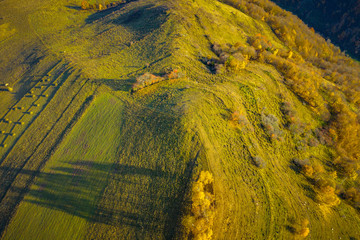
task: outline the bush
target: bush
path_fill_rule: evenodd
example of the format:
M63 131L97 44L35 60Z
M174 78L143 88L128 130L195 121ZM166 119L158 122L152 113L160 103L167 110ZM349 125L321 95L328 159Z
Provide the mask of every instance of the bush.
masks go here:
M260 34L258 34L253 37L249 37L248 39L248 43L258 51L270 50L272 49L272 45L270 41L267 38L267 37Z
M308 164L304 164L301 169L301 171L304 175L308 177L312 177L314 172L314 170L312 166Z
M287 124L287 126L291 126L290 125L295 123L296 121L296 111L295 111L292 103L288 101L284 101L286 102L282 102L280 109L283 114L284 114Z
M311 164L309 160L310 159L298 159L296 158L292 160L294 164L298 170L298 171L304 175L309 178L313 178L315 176L319 176L320 173L324 173L322 172L324 171L322 165L318 164Z
M263 158L260 157L260 156L256 156L252 158L253 160L253 162L255 166L260 168L264 168L266 167L266 163Z
M307 227L303 228L298 232L298 234L299 236L303 238L305 238L309 235L310 231L311 230Z
M310 163L309 159L302 159L294 158L292 161L297 168L301 170L303 165L309 165Z
M177 79L185 77L185 75L180 69L176 68L172 69L174 68L168 68L170 69L166 69L164 77L165 79L169 79L169 80L173 79Z
M88 1L84 0L81 2L81 9L86 10L90 9L90 3L89 5Z
M229 56L226 60L224 64L226 69L232 72L237 72L246 67L248 60L240 53L236 53L235 55L231 56Z
M136 82L133 84L132 88L132 92L134 92L145 87L153 84L162 80L163 80L163 78L149 73L146 73L136 78Z
M334 163L338 173L339 172L342 177L347 177L352 179L356 179L358 175L357 172L357 171L359 168L359 164L356 160L345 157L338 157L334 162Z
M319 202L333 206L339 205L340 201L337 195L336 195L334 186L333 182L328 179L322 178L324 177L320 177L316 179L315 178L314 184L316 188L317 195L316 198Z
M265 130L268 134L269 135L271 140L282 140L282 132L280 129L279 125L279 121L277 117L271 114L264 114L263 112L261 116L262 120L263 126Z
M360 191L359 189L354 187L351 187L342 193L342 197L351 205L357 209L360 210Z
M216 44L212 45L212 47L213 52L218 56L218 59L204 59L206 60L202 62L204 62L209 66L207 67L214 69L217 74L220 74L226 72L224 71L233 72L237 72L240 70L245 68L248 62L249 57L247 55L243 55L237 47L236 48L237 44L233 45L229 44L222 46L218 44Z

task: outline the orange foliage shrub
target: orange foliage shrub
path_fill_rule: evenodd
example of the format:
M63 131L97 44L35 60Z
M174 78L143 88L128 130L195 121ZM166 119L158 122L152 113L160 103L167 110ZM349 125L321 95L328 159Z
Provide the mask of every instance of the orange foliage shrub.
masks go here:
M341 99L337 99L333 104L331 104L334 112L335 118L331 125L336 131L336 143L335 145L338 152L341 157L350 159L354 161L359 162L360 158L360 129L359 116L352 111L348 106L348 105L343 103Z
M84 0L81 2L81 9L85 10L90 9L90 3L89 5L88 1Z
M146 73L136 78L136 82L133 84L132 88L132 92L134 92L145 87L153 84L162 80L163 80L163 78L149 73Z
M149 73L146 73L136 78L136 82L133 85L131 91L134 92L139 90L145 87L156 83L164 80L177 79L183 77L183 73L178 69L174 69L165 73L163 77L154 75Z
M310 231L311 230L307 227L306 227L302 229L298 232L298 235L303 238L305 238L309 235Z
M308 177L312 177L314 172L314 170L312 166L308 164L304 164L302 167L301 171L304 175Z

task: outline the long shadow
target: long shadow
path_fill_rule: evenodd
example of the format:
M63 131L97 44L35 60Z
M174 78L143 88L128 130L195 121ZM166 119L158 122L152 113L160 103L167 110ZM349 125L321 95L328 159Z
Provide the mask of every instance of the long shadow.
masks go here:
M28 70L23 76L19 82L20 83L20 87L16 93L15 91L15 96L16 100L21 100L28 92L31 88L33 88L42 76L38 75L33 75L31 74L31 70ZM25 62L31 66L32 68L36 68L39 65L40 61L44 59L44 55L40 55L37 53L33 53L25 59ZM61 61L60 59L59 61L53 62L55 63L51 65L47 71L49 71L57 66ZM36 79L34 82L34 78ZM61 67L64 68L64 67L65 66Z
M74 163L69 163L62 166L50 169L49 173L40 173L25 199L25 201L47 208L55 209L87 220L96 223L101 223L114 226L129 226L142 236L156 232L162 232L166 239L174 238L181 214L181 208L193 170L197 164L198 153L194 158L189 161L175 158L178 167L173 168L176 173L163 170L160 165L148 167L131 166L131 160L124 159L125 164L118 163L112 164L106 164L74 159ZM143 129L147 128L148 134L152 136L172 135L158 143L164 143L164 150L169 146L177 146L178 137L173 131L177 117L160 114L150 109L149 117L145 118L141 108L135 117L143 128L135 133L133 128L126 128L126 120L121 128L123 132L122 141L124 145L139 141L139 146L135 145L131 147L120 147L118 156L140 156L138 152L143 152L147 149L147 144L141 144ZM37 175L36 171L8 168L0 168L3 173L16 172L22 174ZM21 194L28 191L20 188L15 190ZM107 189L106 187L112 184L113 188Z
M144 6L135 8L126 13L121 15L117 18L111 21L111 23L121 25L129 29L130 31L135 32L142 34L146 34L151 32L159 28L166 21L168 8L161 6L155 6L150 4Z
M25 201L40 205L41 206L63 211L76 216L91 220L95 211L94 207L96 204L93 200L90 190L92 186L100 180L94 178L90 175L92 171L103 171L103 175L109 173L104 169L110 169L111 165L106 164L98 165L86 165L84 164L79 167L78 166L63 168L53 171L55 173L40 173L34 184L34 188L29 191ZM14 168L0 167L0 171L4 173L14 171L18 171L21 169ZM34 176L38 174L38 171L26 170L22 170L21 174ZM17 193L21 193L25 190L21 188L15 189L13 186L12 190Z
M38 147L46 140L48 135L53 129L59 120L63 117L64 111L61 115L56 121L52 127L45 135L41 141L36 147L31 155L24 162L21 167L17 168L9 168L1 172L0 197L1 201L0 208L0 212L3 212L0 216L0 234L2 233L5 227L8 223L11 217L14 213L16 207L22 200L25 194L27 193L30 186L42 167L47 161L60 143L66 134L77 121L92 100L92 95L85 100L83 104L75 114L73 119L69 123L57 138L54 144L48 152L45 158L41 161L36 170L29 173L23 168L36 152ZM28 179L23 182L23 187L20 191L12 186L14 180L18 174L24 174L24 173L29 175ZM9 190L12 192L11 196L12 200L7 201L3 202L3 199ZM66 111L75 97L70 101L70 103L65 110Z
M132 86L136 81L135 78L131 78L133 79L124 80L108 79L102 79L94 80L95 83L105 84L105 85L109 86L112 90L117 91L127 91L127 92L131 90Z
M67 5L66 7L70 9L78 10L82 10L83 9L79 6L75 5Z
M37 178L32 188L28 193L25 201L44 207L62 211L85 219L92 222L99 222L111 225L115 225L119 223L135 227L150 229L157 225L153 222L158 220L153 218L149 219L148 213L134 213L121 209L108 208L98 204L98 202L102 196L104 185L106 185L106 176L115 171L121 178L128 175L137 175L140 179L143 177L149 177L153 179L164 178L173 178L173 175L158 168L151 169L126 165L97 163L88 161L79 160L67 167L58 167L51 169L50 173L40 173ZM148 206L135 198L126 196L128 198L119 199L119 201L125 201L131 205L135 205L140 208L147 208ZM0 172L18 171L20 169L4 167L0 167ZM20 174L31 175L36 175L37 171L26 170L22 170ZM152 196L143 192L131 193L137 195L142 195L147 198L151 198ZM139 184L139 182L124 181L121 185L130 185ZM13 189L14 192L22 192L24 189ZM112 218L116 215L116 219Z
M109 15L125 6L128 3L121 3L116 6L112 7L111 7L107 9L101 11L97 11L96 13L90 15L85 21L88 24L92 24L92 23L104 18ZM131 2L130 0L129 2Z
M167 16L167 8L162 6L156 6L152 4L147 5L139 7L135 7L127 12L118 11L120 12L115 15L113 13L123 8L127 4L132 1L127 2L108 9L91 14L85 21L87 24L91 24L97 21L103 20L105 24L112 24L121 25L127 28L131 31L143 35L145 35L160 27L165 21Z
M194 171L198 165L198 158L200 153L200 149L196 154L196 156L187 163L186 167L181 179L181 187L177 198L172 199L172 203L167 210L169 213L164 230L164 236L168 239L174 239L176 235L176 230L177 232L180 225L183 209L184 203L185 201L186 193L189 189L192 177Z

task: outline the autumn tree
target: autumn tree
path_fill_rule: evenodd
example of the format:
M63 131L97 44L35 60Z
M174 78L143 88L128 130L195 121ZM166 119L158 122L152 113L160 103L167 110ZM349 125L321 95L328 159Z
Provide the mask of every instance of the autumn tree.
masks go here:
M88 1L84 0L81 2L81 9L85 10L90 9L90 3L89 5Z
M183 217L182 224L184 231L185 235L190 239L199 239L207 240L212 239L212 228L214 217L214 203L215 197L213 193L213 177L211 173L207 171L201 171L198 179L193 185L191 191L191 208L189 213Z

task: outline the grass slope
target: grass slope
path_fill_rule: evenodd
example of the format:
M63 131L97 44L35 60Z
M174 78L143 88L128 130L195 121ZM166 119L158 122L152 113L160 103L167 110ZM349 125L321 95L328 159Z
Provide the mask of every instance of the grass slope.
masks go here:
M96 203L104 188L110 171L116 158L116 152L119 144L118 140L120 133L121 118L123 106L116 98L106 95L97 99L85 116L81 119L61 145L54 155L48 162L42 172L35 180L34 184L20 206L12 222L5 235L3 239L39 239L43 238L66 239L80 239L84 237L87 221L91 221L96 209ZM106 105L111 104L111 109Z
M98 97L82 119L78 122L35 180L34 184L18 209L4 235L4 239L39 239L51 237L57 239L109 238L117 236L123 236L128 239L139 238L157 239L174 235L176 221L184 192L184 184L191 174L192 165L188 166L189 159L193 158L193 151L182 152L185 144L191 148L191 140L181 138L181 130L173 127L175 118L167 114L160 113L148 108L142 108L138 106L126 105L116 97L106 94Z
M17 30L10 36L18 57L21 46L28 46L24 51L33 61L24 70L17 61L1 76L14 86L14 93L1 91L1 113L16 121L24 121L23 125L10 125L2 121L0 127L8 133L16 132L16 136L4 135L1 139L9 144L1 150L1 193L0 216L4 239L167 239L178 238L178 227L188 186L197 175L198 169L207 169L213 173L216 199L216 221L214 225L214 239L290 239L294 237L291 229L303 218L309 219L310 239L360 238L360 219L358 211L343 202L335 207L319 205L309 181L295 170L291 162L294 157L302 159L311 158L325 164L333 153L333 149L321 144L312 147L305 143L308 136L294 135L286 126L286 118L280 109L284 100L292 103L299 121L310 131L322 126L320 118L289 89L280 73L273 66L253 61L237 73L213 74L203 62L204 57L216 58L210 46L216 42L223 44L246 43L248 37L261 33L278 48L286 48L265 22L256 20L229 6L213 0L179 1L174 2L146 0L133 1L101 12L79 11L77 1L48 1L42 4L35 0L19 8L5 0L1 3L18 16L27 16L22 19L36 37L24 40L20 25L15 18L6 18ZM186 77L159 82L131 94L129 90L136 77L146 72L162 74L167 67L180 68ZM276 116L283 140L275 142L264 128L265 116ZM32 111L34 102L41 104L31 116L9 108L23 106ZM26 98L26 94L33 89L40 95L45 90L48 97ZM261 157L267 165L261 169L254 165L254 157ZM7 40L2 43L4 55L10 55L11 45ZM232 120L232 114L237 111L246 117L242 122ZM39 81L44 78L51 79L49 83ZM9 78L15 72L19 72L16 78ZM55 80L59 85L50 86Z

